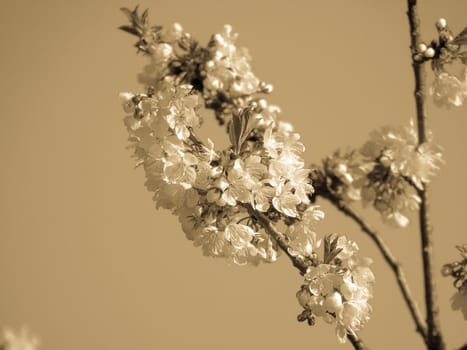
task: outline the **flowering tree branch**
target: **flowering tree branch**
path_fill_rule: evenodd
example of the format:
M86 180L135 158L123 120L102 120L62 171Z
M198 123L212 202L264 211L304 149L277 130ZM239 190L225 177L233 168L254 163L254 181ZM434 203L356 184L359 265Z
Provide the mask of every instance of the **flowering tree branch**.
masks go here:
M393 272L396 278L405 302L409 309L412 317L416 325L416 329L426 343L427 332L426 325L422 317L417 304L411 293L405 274L404 270L378 232L370 227L363 218L359 215L349 206L331 194L322 197L327 199L339 210L344 214L356 222L360 226L361 230L369 236L376 245Z
M431 262L431 231L428 221L426 186L442 161L441 149L432 143L425 125L422 63L431 60L440 72L444 63L463 55L458 46L466 42L466 30L454 39L444 20L437 23L440 38L439 45L433 42L430 48L420 42L414 1L408 1L412 37L413 65L416 79L417 131L413 123L408 126L396 127L386 126L373 132L370 139L361 148L342 154L338 151L323 161L323 169L305 169L302 154L306 149L291 124L279 120L280 109L259 96L272 92L272 86L258 79L252 71L247 50L236 46L237 35L228 24L203 47L178 24L165 28L149 25L147 11L140 15L137 10L122 9L132 24L120 28L138 38L137 49L152 58L151 62L138 77L148 93L122 93L123 107L128 114L125 120L135 157L144 168L147 177L146 186L154 195L156 206L165 208L178 216L186 236L208 256L226 258L240 265L276 262L279 251L283 251L305 279L296 296L303 309L297 320L313 325L317 317L335 325L338 342L343 343L348 339L356 349L368 349L357 334L370 318L374 279L370 266L371 259L358 256L358 245L342 235L327 235L320 239L315 230L315 225L325 214L313 203L318 196L325 197L347 216L354 220L375 243L394 274L418 331L430 349L443 349L437 318ZM379 235L348 205L353 200L374 206L386 222L405 228L409 221L408 212L419 209L422 238L428 317L425 323L412 296L401 266ZM225 124L231 145L223 150L215 150L213 142L203 143L194 130L202 125L198 111L200 102L213 111L220 125ZM443 84L460 85L460 80L439 73L437 100L444 100ZM459 106L467 92L461 89L449 97L449 102Z
M433 231L429 221L429 203L427 191L426 184L423 189L418 189L418 195L420 199L419 217L419 221L421 237L425 292L426 316L428 332L427 337L427 344L430 349L444 349L445 347L440 329L439 314L434 276L432 250L433 252ZM407 14L409 19L413 70L415 79L415 89L414 93L416 108L419 146L427 140L426 130L427 132L426 119L427 119L424 106L425 90L425 75L423 62L415 59L418 46L422 43L420 31L420 22L417 11L417 0L408 0L408 9Z
M265 230L277 243L281 249L290 259L295 267L299 270L302 275L306 273L308 266L303 260L296 256L295 256L290 253L290 248L287 242L288 238L276 228L270 220L263 213L256 211L251 205L246 205L249 214L256 219ZM359 335L355 331L349 330L346 335L348 339L356 350L367 350L369 349Z

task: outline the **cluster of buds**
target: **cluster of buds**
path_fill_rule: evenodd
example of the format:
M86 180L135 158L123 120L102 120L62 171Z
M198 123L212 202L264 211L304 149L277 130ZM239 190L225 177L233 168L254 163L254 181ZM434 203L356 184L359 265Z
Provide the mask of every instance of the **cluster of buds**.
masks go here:
M429 48L425 43L420 43L417 48L417 52L415 56L415 58L417 61L421 61L425 59L430 59L434 57L436 52L434 48L430 46Z
M438 39L433 41L428 45L424 43L419 44L414 55L414 60L418 62L431 61L432 68L435 74L435 78L429 91L433 98L435 104L439 107L444 107L449 108L453 106L458 107L462 105L467 95L467 27L455 37L452 32L448 27L446 19L441 18L436 22L436 26L438 33ZM462 67L460 74L451 74L451 66L455 66L455 62L460 62Z
M437 20L435 25L438 32L438 40L434 40L429 44L422 42L418 44L414 57L415 60L421 62L429 60L433 60L435 65L439 64L439 60L445 61L442 63L447 63L448 60L452 60L455 54L459 52L459 43L455 40L459 39L454 37L447 25L447 19L441 18Z

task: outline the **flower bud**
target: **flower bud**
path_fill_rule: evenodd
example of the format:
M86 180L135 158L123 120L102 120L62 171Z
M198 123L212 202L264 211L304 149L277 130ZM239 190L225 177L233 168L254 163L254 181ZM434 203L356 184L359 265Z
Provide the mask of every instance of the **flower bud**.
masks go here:
M262 110L266 108L267 107L267 103L266 100L262 99L261 99L259 100L258 101L258 105Z
M436 25L437 29L440 30L445 29L447 25L447 23L446 19L442 18L441 18L437 20Z
M427 48L424 52L424 56L427 58L430 58L434 57L435 53L435 50L431 47Z
M334 292L326 297L325 300L325 305L326 309L332 312L336 312L340 310L343 304L342 303L342 297L340 293L336 292Z
M270 93L273 91L273 86L270 84L266 84L266 86L264 87L262 91L265 93L269 94Z
M418 46L418 52L422 53L427 50L427 47L425 43L420 43Z

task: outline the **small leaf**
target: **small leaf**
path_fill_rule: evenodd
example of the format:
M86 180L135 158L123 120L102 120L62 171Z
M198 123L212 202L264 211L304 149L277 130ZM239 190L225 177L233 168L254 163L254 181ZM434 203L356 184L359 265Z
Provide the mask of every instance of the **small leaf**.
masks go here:
M146 24L148 16L149 10L150 9L146 9L143 13L141 17L143 24Z
M133 22L133 14L131 10L127 8L123 7L119 9L127 16L127 17L130 22Z
M467 26L463 31L456 36L452 42L452 44L459 45L467 45Z
M127 25L123 25L117 28L128 33L139 37L141 33L140 32L140 31L132 26Z
M238 154L240 149L240 139L241 135L242 125L241 113L234 113L232 117L232 118L229 129L229 138L232 145L235 153Z

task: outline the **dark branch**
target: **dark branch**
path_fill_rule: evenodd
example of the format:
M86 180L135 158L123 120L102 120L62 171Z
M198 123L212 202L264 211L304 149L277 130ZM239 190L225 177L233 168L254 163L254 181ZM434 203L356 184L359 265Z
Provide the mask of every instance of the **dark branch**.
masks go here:
M439 314L434 276L432 250L433 252L433 231L429 221L429 203L427 193L427 186L422 190L418 190L418 194L421 200L419 212L419 219L421 238L423 266L424 273L425 301L427 313L427 344L429 349L436 350L445 348L440 329ZM426 81L423 62L419 62L414 59L418 45L422 42L420 32L420 21L418 15L417 4L417 0L408 0L408 9L407 13L409 21L410 29L412 64L415 80L415 87L414 94L416 106L418 133L418 141L420 145L425 142L427 137L426 116L424 106Z

